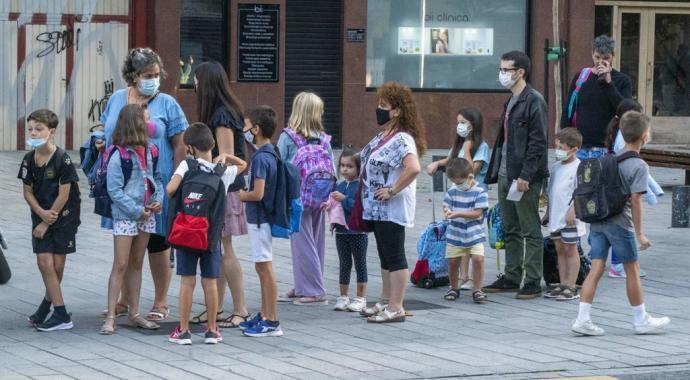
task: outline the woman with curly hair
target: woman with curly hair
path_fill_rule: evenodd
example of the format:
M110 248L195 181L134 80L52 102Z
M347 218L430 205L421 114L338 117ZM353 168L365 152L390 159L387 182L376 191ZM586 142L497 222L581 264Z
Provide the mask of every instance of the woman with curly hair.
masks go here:
M377 122L384 130L375 136L361 152L362 172L361 176L363 216L372 226L380 259L383 285L381 300L372 307L360 312L369 317L367 321L375 323L400 322L405 321L405 312L403 304L409 273L404 247L405 237L405 228L414 227L416 178L420 170L419 156L424 154L426 147L424 127L417 113L411 90L407 87L390 81L377 90L378 106L376 110Z

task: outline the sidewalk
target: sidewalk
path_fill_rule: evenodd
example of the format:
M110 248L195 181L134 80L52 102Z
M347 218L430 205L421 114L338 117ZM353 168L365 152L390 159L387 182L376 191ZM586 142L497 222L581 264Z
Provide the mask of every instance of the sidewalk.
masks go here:
M670 188L657 206L645 208L646 231L654 246L641 255L641 265L649 274L643 281L649 313L669 315L673 320L665 335L634 336L631 327L631 311L625 297L625 280L603 278L593 309L593 319L606 329L606 336L595 338L576 337L570 333L570 324L577 312L577 303L540 299L528 301L515 300L514 294L491 295L486 305L475 305L465 291L457 302L443 301L444 289L428 290L408 287L406 306L413 315L403 324L373 325L353 314L331 311L338 287L338 261L333 237L327 237L326 281L331 303L328 307L302 307L282 304L278 307L285 336L280 338L251 339L232 329L223 330L224 343L212 347L199 343L203 333L198 329L193 347L171 345L166 338L176 324L179 278L173 277L170 291L171 317L158 332L146 332L126 327L122 318L114 336L98 335L106 299L106 285L112 261L112 236L100 228L82 175L82 221L77 240L78 251L68 258L63 286L67 306L73 314L74 330L42 334L29 327L26 320L42 298L42 285L31 248L29 211L21 194L21 183L16 176L22 152L0 152L0 224L11 247L5 254L14 274L10 282L0 288L0 379L49 378L170 378L263 379L284 378L307 379L338 378L394 379L475 376L479 378L513 379L595 375L629 376L690 369L690 299L688 281L690 229L670 229L671 201ZM416 237L431 219L430 178L421 173L418 183L417 225L407 232L406 248L411 268L416 260ZM260 288L248 253L248 238L242 237L233 241L244 270L246 295L251 313L260 307ZM293 281L288 240L274 240L275 267L280 292L288 290ZM378 257L372 235L368 252L370 301L375 301L381 286ZM653 168L654 177L664 186L682 184L683 172ZM146 263L141 305L144 312L152 305L153 287ZM485 284L496 277L496 251L487 250ZM200 283L195 294L194 314L204 309ZM225 311L232 310L229 290L226 294ZM438 210L442 194L436 193Z

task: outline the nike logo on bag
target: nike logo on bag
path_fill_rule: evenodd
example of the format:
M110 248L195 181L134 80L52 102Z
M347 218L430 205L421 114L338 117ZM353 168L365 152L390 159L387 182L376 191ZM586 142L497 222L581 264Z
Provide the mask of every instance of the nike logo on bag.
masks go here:
M185 198L183 201L184 204L187 205L188 205L202 201L204 200L202 199L195 199Z

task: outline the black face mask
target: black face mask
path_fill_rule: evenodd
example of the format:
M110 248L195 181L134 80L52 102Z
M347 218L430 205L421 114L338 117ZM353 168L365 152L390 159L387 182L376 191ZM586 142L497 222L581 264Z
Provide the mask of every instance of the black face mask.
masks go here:
M376 116L378 125L383 125L390 121L390 110L385 110L377 107L376 112Z

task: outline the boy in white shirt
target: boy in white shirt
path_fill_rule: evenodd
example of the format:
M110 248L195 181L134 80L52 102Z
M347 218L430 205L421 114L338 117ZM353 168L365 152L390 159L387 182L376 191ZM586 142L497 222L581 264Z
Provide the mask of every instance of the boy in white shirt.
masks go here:
M555 153L557 162L552 166L548 188L549 205L545 218L548 222L548 228L557 252L559 277L561 282L545 294L545 298L554 298L560 301L571 300L579 298L576 282L580 267L580 260L578 250L579 239L586 234L586 227L584 222L576 219L572 196L577 184L577 171L580 161L575 155L582 143L582 136L576 128L569 127L561 130L556 136L556 149Z

